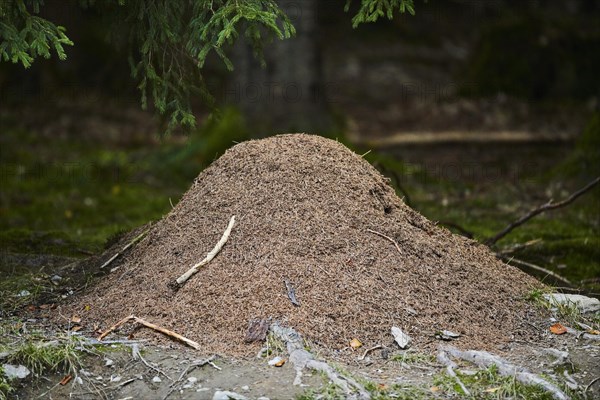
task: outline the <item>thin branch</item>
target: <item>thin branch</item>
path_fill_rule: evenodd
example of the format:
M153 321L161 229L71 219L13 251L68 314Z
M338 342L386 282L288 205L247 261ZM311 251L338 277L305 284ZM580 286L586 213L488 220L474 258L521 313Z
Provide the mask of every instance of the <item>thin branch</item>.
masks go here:
M196 342L189 339L177 333L144 320L133 315L131 315L126 317L119 321L104 332L97 338L100 342L104 337L129 321L133 321L153 330L164 334L185 343L196 350L200 350L200 345Z
M567 199L557 203L555 203L551 200L544 204L532 210L525 215L510 224L495 235L484 241L484 244L491 246L515 229L537 215L547 211L563 207L570 204L582 195L590 190L600 182L600 177L598 177L589 183L584 187L570 195Z
M110 264L117 258L120 256L127 250L141 240L146 236L150 229L147 229L135 238L114 255L101 266L100 269L102 269L106 267Z
M509 263L517 264L517 265L538 271L546 274L570 286L574 285L567 279L556 273L552 271L537 265L521 260L499 254L497 254L497 257Z
M130 346L132 351L132 356L134 360L138 360L138 359L147 367L166 377L168 379L172 381L172 378L169 376L163 371L157 367L149 363L141 354L138 344L134 344Z
M365 350L362 356L359 357L358 360L362 360L361 361L365 359L368 353L374 350L378 349L383 348L383 346L379 344L379 345L374 346Z
M590 388L591 386L592 388L593 384L599 381L600 381L600 376L599 376L594 379L585 387L584 394L585 395Z
M178 278L177 277L176 282L173 286L174 288L178 288L182 286L189 278L197 272L200 267L210 262L220 251L227 241L233 227L235 223L235 216L232 216L228 225L220 240L204 259L192 267L186 272Z
M369 229L366 231L377 235L386 239L394 244L397 250L401 255L402 253L398 243L392 238L379 232Z

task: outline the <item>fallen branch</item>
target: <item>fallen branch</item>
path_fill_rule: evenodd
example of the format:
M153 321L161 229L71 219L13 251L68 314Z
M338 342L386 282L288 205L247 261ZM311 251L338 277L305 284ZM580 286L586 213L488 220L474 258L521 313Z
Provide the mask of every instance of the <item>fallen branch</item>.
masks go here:
M364 387L351 377L342 376L335 372L332 367L325 362L315 360L313 355L304 348L304 344L302 338L296 331L291 328L283 327L276 323L273 323L270 328L271 332L279 339L285 343L289 354L289 361L293 364L296 371L296 377L293 383L295 385L301 385L302 371L305 369L311 369L316 371L325 373L331 382L343 390L347 399L356 398L355 390L359 398L365 400L369 400L371 397Z
M522 367L516 366L501 358L490 353L482 351L462 351L450 346L439 351L446 353L451 356L471 362L481 368L488 368L495 364L500 375L505 376L509 376L526 385L535 385L539 386L551 394L554 399L559 400L568 400L569 398L560 388L539 376L532 373Z
M177 288L182 286L189 278L197 272L200 267L206 264L212 260L216 256L227 241L233 227L235 223L235 216L232 216L228 225L220 240L215 246L211 252L201 261L195 265L182 275L176 279L175 287Z
M140 360L147 367L166 377L168 379L172 381L172 378L169 376L163 371L157 367L151 364L143 358L140 352L139 346L138 344L135 344L131 345L132 355L132 356L134 360Z
M401 255L402 253L398 243L392 238L379 232L369 229L366 231L377 235L386 239L394 244L397 250Z
M570 204L579 197L590 190L600 182L600 177L598 177L589 183L584 187L570 195L567 199L557 203L555 203L551 200L544 204L532 210L525 215L510 224L495 235L484 241L484 244L491 246L509 233L514 229L520 226L537 215L547 211L563 207Z
M215 365L211 362L217 357L213 355L207 359L201 360L197 360L188 365L178 378L170 384L170 388L168 392L163 396L162 400L166 400L176 389L176 385L181 382L184 377L193 369L197 367L201 367L207 364Z
M101 266L100 269L102 269L106 267L111 264L114 260L120 256L131 247L137 243L141 240L146 236L150 229L147 229L122 248L121 251L118 252L114 255Z
M130 321L133 321L144 326L178 340L184 343L197 350L200 350L200 345L196 342L184 337L177 333L149 322L135 316L135 315L131 315L126 317L121 320L104 332L98 337L98 341L100 341L106 336L126 323Z
M541 272L542 272L570 286L574 286L569 280L554 272L550 270L534 264L521 260L499 254L497 254L497 257L509 263L513 263L514 264Z

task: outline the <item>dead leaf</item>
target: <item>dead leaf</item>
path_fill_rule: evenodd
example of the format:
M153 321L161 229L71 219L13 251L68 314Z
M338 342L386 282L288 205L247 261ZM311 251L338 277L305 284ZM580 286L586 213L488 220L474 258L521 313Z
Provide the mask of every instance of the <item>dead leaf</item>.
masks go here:
M273 365L276 367L280 367L284 365L286 361L285 359L282 359L280 360L276 363Z
M27 308L27 310L31 312L36 311L37 307L34 305L28 305Z
M350 347L354 350L360 348L363 344L357 339L355 338L350 341Z
M564 326L559 323L555 323L550 327L550 331L554 334L559 335L563 334L567 332L567 330Z
M587 333L589 334L596 335L600 335L600 331L599 330L595 330L591 329L593 330L588 330Z
M77 326L73 326L71 329L72 332L76 332L82 329L83 327L80 325L75 325Z
M85 311L89 311L91 308L91 306L89 305L85 305L84 310Z
M69 375L64 376L62 380L61 380L59 384L62 386L64 386L72 380L72 375L69 374Z
M439 388L440 387L434 386L430 388L430 391L433 392L437 392L441 389Z
M485 392L490 393L494 393L500 389L500 387L496 387L492 388L489 388L485 390Z
M81 318L77 316L72 316L71 321L71 323L76 324L80 324L81 322Z

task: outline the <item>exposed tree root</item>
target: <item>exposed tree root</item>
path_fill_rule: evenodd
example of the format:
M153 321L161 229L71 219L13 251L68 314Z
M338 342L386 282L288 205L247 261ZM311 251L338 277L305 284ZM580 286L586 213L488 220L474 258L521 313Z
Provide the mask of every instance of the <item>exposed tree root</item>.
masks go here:
M569 398L562 390L555 385L537 375L530 372L524 368L514 365L503 359L490 353L482 351L461 351L454 347L449 346L441 349L440 353L450 361L450 356L471 362L481 368L488 368L493 365L497 367L498 371L501 375L514 377L518 381L526 385L537 385L541 387L552 395L555 400L568 400ZM438 355L438 360L443 361Z
M292 328L283 327L276 323L270 326L271 332L279 339L285 343L289 354L289 361L293 364L296 371L296 377L294 381L294 385L301 385L302 371L306 368L325 373L331 381L335 385L342 389L347 399L362 399L367 400L371 397L364 387L352 378L340 375L329 365L323 361L317 361L311 353L304 349L302 337Z

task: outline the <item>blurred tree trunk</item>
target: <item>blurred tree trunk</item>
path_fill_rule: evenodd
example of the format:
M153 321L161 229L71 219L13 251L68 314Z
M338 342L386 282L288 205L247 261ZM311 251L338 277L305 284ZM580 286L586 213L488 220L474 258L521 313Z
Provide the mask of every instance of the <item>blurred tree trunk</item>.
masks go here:
M225 102L238 106L250 124L252 133L259 136L265 136L271 133L290 132L300 132L321 133L332 130L333 122L325 95L325 86L322 76L320 51L318 43L318 17L316 0L282 0L277 3L291 19L297 31L296 37L286 40L274 39L273 43L266 45L264 51L266 65L264 69L253 53L253 49L241 40L235 45L232 57L235 68L230 85L225 95Z

